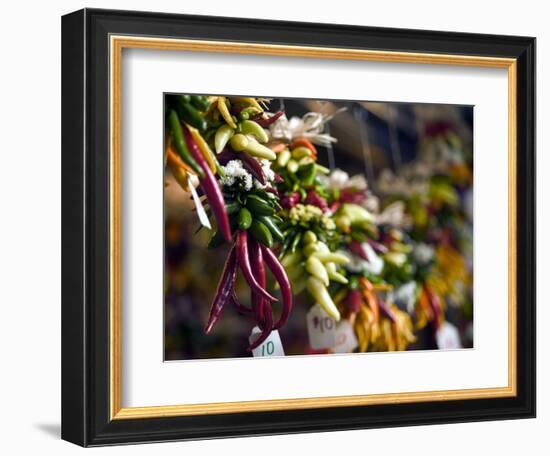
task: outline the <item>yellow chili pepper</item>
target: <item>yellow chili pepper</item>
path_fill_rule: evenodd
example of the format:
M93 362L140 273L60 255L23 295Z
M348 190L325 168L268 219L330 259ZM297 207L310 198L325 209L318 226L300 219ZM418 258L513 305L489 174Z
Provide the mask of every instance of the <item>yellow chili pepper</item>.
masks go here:
M216 173L218 165L217 161L213 153L205 140L197 129L186 124L189 131L192 137L196 143L203 155L209 167L214 174Z
M236 129L237 126L232 117L227 106L225 97L219 97L217 101L217 104L218 110L226 122L231 128Z

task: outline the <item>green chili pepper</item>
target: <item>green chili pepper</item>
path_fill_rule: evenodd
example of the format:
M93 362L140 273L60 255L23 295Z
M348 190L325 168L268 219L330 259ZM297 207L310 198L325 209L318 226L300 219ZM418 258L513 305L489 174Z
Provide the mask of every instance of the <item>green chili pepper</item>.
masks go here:
M316 234L312 231L309 230L304 234L303 239L306 244L309 244L317 242L317 238Z
M291 152L287 149L285 149L278 154L277 159L277 165L282 168L284 168L287 164L291 157Z
M196 128L200 131L205 131L208 125L206 121L202 116L190 103L186 103L183 98L179 98L177 106L178 115L186 122L190 125Z
M266 143L269 139L269 138L266 132L260 125L253 121L249 120L244 120L237 126L242 134L246 134L254 136L260 143Z
M275 212L272 206L264 200L256 195L249 195L246 202L246 206L250 211L256 215L271 215Z
M240 210L241 206L238 202L233 202L226 205L226 210L229 216L230 215L237 213Z
M173 143L176 149L180 155L183 161L188 165L196 172L199 177L204 177L204 171L193 158L185 142L181 125L178 115L174 110L171 110L169 116L169 123L172 134Z
M250 227L252 223L252 215L250 211L246 208L241 208L238 215L238 225L241 230L248 230Z
M234 135L234 131L228 124L224 124L216 130L214 142L215 142L215 150L218 155L225 147L228 142Z
M300 180L302 184L307 186L312 185L316 176L316 171L315 164L311 163L300 168Z
M243 120L247 120L251 117L261 113L261 112L258 108L254 107L249 107L242 109L240 113L239 112L239 117Z
M200 96L194 95L190 97L190 101L192 105L200 111L204 111L203 112L208 110L210 104L208 100L208 97L204 96Z
M271 248L273 244L273 238L271 233L269 229L261 222L257 220L253 220L252 224L250 226L249 230L256 240L260 242L269 248Z
M292 242L290 249L293 254L295 252L297 247L300 242L302 237L302 233L300 232L298 232L294 238L294 239Z
M261 222L266 226L267 226L270 231L275 239L280 242L284 241L284 236L283 234L278 227L272 217L268 216L258 216L257 219Z

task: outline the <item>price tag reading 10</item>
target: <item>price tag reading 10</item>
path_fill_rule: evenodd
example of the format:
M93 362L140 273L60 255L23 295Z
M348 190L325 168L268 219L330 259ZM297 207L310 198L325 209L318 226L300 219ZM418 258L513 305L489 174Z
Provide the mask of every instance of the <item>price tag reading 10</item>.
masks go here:
M325 312L320 306L316 304L311 308L306 317L309 339L311 348L315 350L335 347L336 342L336 321Z
M280 336L277 330L272 331L268 338L260 345L256 348L252 350L253 357L262 357L285 356L281 341ZM258 327L254 327L251 334L249 338L249 342L252 343L260 335L261 331Z

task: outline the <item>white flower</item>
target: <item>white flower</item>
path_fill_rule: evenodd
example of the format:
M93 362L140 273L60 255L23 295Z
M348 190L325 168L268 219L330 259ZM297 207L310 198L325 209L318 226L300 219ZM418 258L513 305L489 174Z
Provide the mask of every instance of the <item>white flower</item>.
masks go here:
M223 186L231 186L239 181L244 187L244 189L248 191L252 189L253 183L253 178L251 174L244 168L242 162L239 160L231 160L224 166L222 166L225 176L220 178L220 184Z

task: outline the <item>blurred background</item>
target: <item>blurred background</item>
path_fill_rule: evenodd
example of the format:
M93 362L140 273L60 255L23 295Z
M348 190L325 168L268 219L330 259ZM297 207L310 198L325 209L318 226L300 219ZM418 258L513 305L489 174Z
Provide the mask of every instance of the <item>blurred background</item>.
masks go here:
M319 162L331 169L341 168L350 175L364 174L372 192L380 198L381 207L398 199L404 200L415 217L432 220L422 230L410 229L410 236L417 241L428 241L435 247L443 236L452 236L461 258L458 272L455 262L449 261L448 268L442 274L467 274L468 279L446 299L446 319L458 328L463 347L473 347L472 264L472 240L473 106L370 102L324 101L297 99L273 99L270 105L271 113L283 109L289 119L294 116L300 117L311 111L337 115L327 124L327 132L338 140L332 148L319 147ZM246 350L249 335L254 324L252 320L228 307L213 332L206 337L203 329L228 250L223 247L212 250L206 248L209 232L203 229L196 233L199 225L191 200L172 179L167 171L165 195L165 360L252 356ZM306 326L306 314L311 305L310 298L304 293L296 298L292 315L288 323L279 331L286 355L317 353L309 348ZM416 193L426 182L440 182L458 195L461 203L451 208L420 199ZM435 349L432 336L421 331L416 342L408 349ZM248 289L239 281L238 294L243 304L249 305Z

